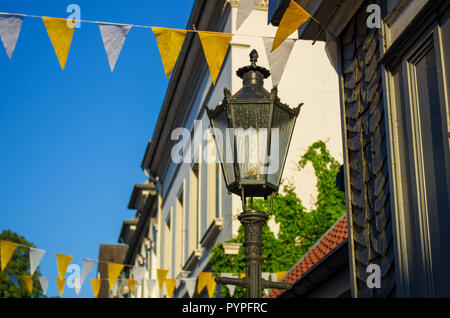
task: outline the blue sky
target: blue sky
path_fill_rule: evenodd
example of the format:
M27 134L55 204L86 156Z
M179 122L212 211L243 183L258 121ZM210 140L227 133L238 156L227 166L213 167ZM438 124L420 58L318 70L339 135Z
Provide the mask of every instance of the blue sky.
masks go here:
M10 229L25 237L39 248L47 250L40 267L42 273L49 278L48 296L58 295L55 280L57 273L55 252L75 256L72 262L80 265L83 258L98 259L99 244L116 244L123 220L133 218L134 212L127 209L133 185L145 181L146 177L140 168L146 145L151 138L168 83L165 76L155 39L150 29L131 28L114 70L111 73L97 24L84 23L75 31L65 69L61 69L42 20L35 18L25 18L13 57L10 61L2 45L0 51L0 230ZM182 28L186 27L194 0L157 1L151 0L70 0L1 0L0 12L16 13L65 18L67 5L74 3L81 7L81 19L142 25ZM79 297L93 297L89 282L84 283ZM76 297L74 290L66 287L63 297Z

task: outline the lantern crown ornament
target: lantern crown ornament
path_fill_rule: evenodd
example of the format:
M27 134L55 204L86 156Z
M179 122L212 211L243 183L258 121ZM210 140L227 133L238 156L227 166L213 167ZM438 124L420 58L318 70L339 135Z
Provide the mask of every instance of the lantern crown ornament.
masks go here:
M228 191L244 198L249 197L267 197L278 191L296 119L300 111L302 104L293 109L281 102L277 95L277 90L276 86L269 93L264 87L264 80L270 76L270 71L263 67L257 65L258 54L254 49L250 54L250 65L240 68L236 73L243 81L243 87L233 95L226 87L224 91L225 99L214 109L206 109L212 126L219 157Z

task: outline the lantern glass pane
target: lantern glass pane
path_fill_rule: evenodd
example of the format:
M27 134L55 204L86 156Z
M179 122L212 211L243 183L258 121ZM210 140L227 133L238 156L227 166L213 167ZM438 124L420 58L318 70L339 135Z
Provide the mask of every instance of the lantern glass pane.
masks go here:
M237 153L237 163L239 168L239 172L241 177L241 181L253 181L260 182L264 181L265 170L264 159L266 158L267 150L267 128L262 128L258 129L252 128L245 129L239 128L235 130Z
M226 108L224 108L218 112L212 120L213 128L214 128L213 132L220 161L222 165L225 179L227 185L229 185L236 181L233 165L234 159L233 157L234 141L232 130L226 128L229 128L228 123Z
M270 113L271 103L261 103L259 104L235 104L231 106L234 130L236 138L236 152L237 158L236 162L238 166L240 175L240 182L250 182L263 183L265 179L265 164L268 150L267 145L268 130L270 118Z
M284 109L274 104L273 120L271 134L271 142L268 171L267 181L276 186L279 186L281 179L288 149L295 122L296 117Z

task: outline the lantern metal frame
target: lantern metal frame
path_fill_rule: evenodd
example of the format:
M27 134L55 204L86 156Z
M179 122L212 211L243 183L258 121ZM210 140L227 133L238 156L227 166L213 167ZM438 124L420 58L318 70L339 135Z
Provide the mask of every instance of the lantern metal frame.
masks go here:
M225 112L227 117L228 128L233 129L233 150L233 173L234 180L230 180L229 172L224 167L225 160L224 159L223 148L219 146L218 152L220 157L222 170L229 193L233 193L242 197L262 197L266 198L272 194L278 192L280 182L284 168L292 137L293 128L303 103L301 103L295 108L290 108L289 105L282 103L278 95L278 91L277 87L273 87L270 93L261 86L254 90L255 95L261 95L256 98L249 96L240 96L240 91L234 95L226 88L224 88L224 98L220 104L214 109L206 109L211 125L214 130L219 129L216 125L215 120L220 113ZM237 143L234 124L234 118L233 109L238 105L244 107L249 104L254 107L265 106L269 107L268 127L260 127L267 129L266 155L270 158L272 137L272 128L274 128L274 113L275 107L282 109L292 116L292 127L284 154L283 158L279 158L281 164L279 168L279 173L276 184L268 180L269 174L263 174L263 180L245 180L241 174L237 160ZM257 57L257 53L254 49L250 54L251 60L251 65L241 68L237 71L237 75L245 80L246 74L256 74L264 79L270 76L270 72L266 69L256 65ZM261 128L259 127L247 127L250 128ZM249 80L256 80L253 77Z
M234 278L216 277L216 282L220 284L229 284L243 287L247 289L247 298L261 298L262 289L268 288L285 289L291 288L290 284L283 282L274 282L263 279L261 270L263 261L262 254L262 229L272 211L274 193L278 192L296 120L303 103L292 109L286 104L281 103L276 86L269 93L263 86L263 80L271 75L267 69L256 65L258 54L255 49L250 54L251 65L239 69L236 74L243 79L243 88L233 95L226 87L224 91L225 99L214 109L206 109L209 119L214 130L222 128L216 126L216 122L228 124L221 129L232 129L232 172L234 180L230 180L229 172L225 167L224 145L219 145L214 133L226 185L229 192L241 196L243 212L237 217L245 229L245 248L246 278ZM267 121L267 127L245 127L249 128L267 128L266 155L270 158L272 141L272 130L274 123L275 106L283 110L290 116L288 124L293 126L284 126L289 134L285 150L278 167L276 183L268 182L269 174L265 173L262 180L243 180L237 160L237 141L234 129L244 127L235 127L235 123L233 110L237 105L243 107L247 105L253 107L264 106L269 107L269 117ZM262 197L266 199L270 195L270 208L268 213L255 210L253 204L253 197ZM226 121L224 118L218 119L220 113L226 113ZM286 124L278 113L280 128L282 123ZM259 113L255 112L254 116L261 115L261 109L258 109ZM248 206L247 198L250 198L250 210ZM250 149L245 149L247 153ZM256 123L255 119L252 124Z

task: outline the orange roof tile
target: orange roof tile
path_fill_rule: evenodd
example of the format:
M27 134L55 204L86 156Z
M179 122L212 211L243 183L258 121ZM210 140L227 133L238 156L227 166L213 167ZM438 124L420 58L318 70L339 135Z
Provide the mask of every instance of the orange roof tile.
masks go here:
M348 239L347 222L347 218L345 214L310 250L306 253L298 263L291 268L281 281L293 284L302 279L305 274L312 268L344 242ZM275 298L282 294L282 290L275 289L265 298Z

